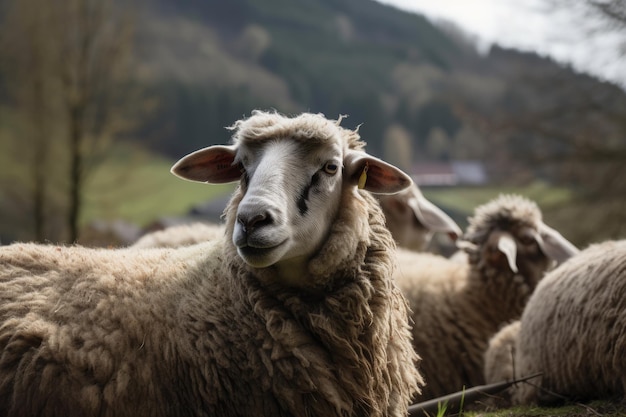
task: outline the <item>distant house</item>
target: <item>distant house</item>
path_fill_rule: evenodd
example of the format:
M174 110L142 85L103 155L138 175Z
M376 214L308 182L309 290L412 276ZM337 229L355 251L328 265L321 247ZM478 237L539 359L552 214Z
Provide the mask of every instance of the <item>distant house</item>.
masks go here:
M450 164L454 172L458 179L459 184L464 185L485 185L488 181L488 177L483 163L479 161L452 161Z
M470 185L485 185L488 181L488 177L483 163L479 161L450 161L452 162L430 163L418 163L413 166L410 174L417 185L424 186L447 186Z
M447 163L420 163L415 165L414 165L410 174L414 181L419 186L421 185L426 186L450 186L458 184L458 179L452 168L451 164Z

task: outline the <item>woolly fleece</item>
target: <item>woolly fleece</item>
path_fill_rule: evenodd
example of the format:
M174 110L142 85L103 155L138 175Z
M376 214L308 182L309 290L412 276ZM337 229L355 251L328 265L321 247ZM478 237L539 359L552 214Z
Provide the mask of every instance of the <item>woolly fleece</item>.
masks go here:
M572 400L604 399L613 397L624 398L626 389L626 239L592 245L567 261L548 274L538 286L521 318L521 327L517 343L516 361L518 375L522 376L542 372L542 377L537 382L540 387ZM514 403L549 403L556 400L552 395L527 384L521 384L514 393Z

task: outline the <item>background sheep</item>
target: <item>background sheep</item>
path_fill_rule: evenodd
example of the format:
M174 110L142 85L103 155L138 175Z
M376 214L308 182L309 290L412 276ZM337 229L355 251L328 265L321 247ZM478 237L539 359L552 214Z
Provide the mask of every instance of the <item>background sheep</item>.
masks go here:
M516 348L515 362L517 375L522 376L542 372L543 376L534 381L541 389L528 384L521 384L515 389L513 399L515 403L549 403L561 398L553 396L550 392L575 400L605 399L613 397L624 398L626 389L626 240L621 240L592 245L548 274L540 284L531 298L522 316Z
M504 327L490 339L485 354L484 367L485 383L490 384L505 381L511 381L520 376L516 371L514 357L516 350L516 343L520 327L520 321L516 320ZM486 400L487 404L497 407L507 407L511 405L511 398L515 385L493 396ZM534 379L529 382L536 383Z
M396 192L410 185L410 178L398 169L366 154L357 132L347 130L319 115L303 114L293 118L257 111L234 125L233 145L208 147L184 157L173 168L174 173L186 179L212 183L241 180L226 210L226 238L175 249L94 249L18 244L0 248L0 415L7 416L163 416L167 415L218 416L403 416L422 379L415 368L418 358L411 346L405 300L391 279L395 243L384 225L384 217L376 200L367 192L357 191L357 186L372 192Z
M416 251L422 251L426 250L435 232L446 233L454 241L463 233L455 222L443 211L423 196L417 185L413 184L410 188L399 193L390 195L381 195L377 197L385 214L387 226L398 245L405 248Z
M483 354L490 338L504 324L519 317L528 298L546 270L552 265L551 255L561 260L577 251L569 242L542 222L540 211L535 203L518 196L501 196L476 209L465 234L463 246L468 255L468 262L457 262L435 255L398 250L398 268L395 278L409 301L412 311L414 346L422 358L420 369L426 382L421 399L426 400L484 383L483 370Z
M225 233L224 225L198 222L171 226L165 229L147 233L137 240L132 246L138 248L159 248L184 246L204 242L221 238Z

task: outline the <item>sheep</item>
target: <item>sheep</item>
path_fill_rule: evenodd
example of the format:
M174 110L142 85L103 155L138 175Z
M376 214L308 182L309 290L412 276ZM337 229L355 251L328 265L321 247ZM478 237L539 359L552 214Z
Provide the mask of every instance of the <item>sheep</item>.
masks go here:
M477 208L459 245L468 253L468 262L458 262L432 254L420 254L398 249L398 268L393 276L409 301L412 312L414 347L422 358L420 369L426 383L420 399L427 400L484 383L483 370L483 353L491 336L504 324L519 317L528 298L546 270L552 265L552 257L561 261L578 250L554 230L543 224L540 210L534 202L516 195L503 195Z
M513 393L513 403L549 405L564 399L583 401L597 399L625 398L626 388L626 239L593 244L549 273L537 287L521 317L515 352L516 375L521 376L542 373L532 384L518 384Z
M186 155L171 168L174 174L187 180L212 183L239 182L225 211L226 236L205 243L175 248L147 248L93 249L22 243L0 248L0 415L7 416L217 416L405 416L411 398L424 382L416 368L420 358L412 348L406 301L392 279L395 243L386 227L380 206L369 193L395 193L410 186L412 180L399 169L367 154L357 129L349 130L319 114L303 113L294 117L256 110L247 118L234 122L232 144L211 146Z
M225 233L225 229L223 224L218 224L195 221L195 222L172 226L157 231L146 233L134 242L132 246L138 248L151 248L149 247L159 248L185 246L221 238Z
M502 328L489 340L487 348L484 355L484 376L486 384L491 384L506 381L513 381L520 375L516 375L514 357L516 350L516 345L520 327L520 320L515 320ZM515 385L502 391L486 400L486 404L492 407L503 408L511 405L511 398L515 389Z
M391 232L398 246L420 252L426 250L435 232L447 233L452 240L456 240L462 233L458 225L442 210L424 197L417 185L413 184L410 188L399 193L390 195L381 195L377 196L385 215L387 227Z

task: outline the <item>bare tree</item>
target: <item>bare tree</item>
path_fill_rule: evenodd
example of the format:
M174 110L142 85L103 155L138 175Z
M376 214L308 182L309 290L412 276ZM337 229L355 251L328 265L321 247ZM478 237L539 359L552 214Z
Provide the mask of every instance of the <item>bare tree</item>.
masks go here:
M401 124L393 124L385 130L383 141L385 160L389 161L395 165L410 173L413 157L412 139L409 132Z
M608 19L615 24L621 27L626 26L626 3L622 0L587 0L587 2L591 8L600 13L604 18Z
M33 122L34 152L32 166L34 181L35 220L37 238L41 239L47 171L50 149L59 147L58 143L52 143L51 131L66 138L68 203L66 220L68 228L68 240L74 242L78 239L83 190L88 163L98 157L113 137L126 127L122 96L129 80L129 62L132 46L132 14L117 8L118 3L108 0L65 0L61 2L51 2L47 0L9 0L4 19L3 39L14 41L11 51L15 58L10 65L15 65L7 71L7 84L12 85L15 97L24 97L17 105Z
M99 143L112 135L119 128L113 112L115 101L114 94L123 76L125 59L130 52L130 22L116 15L111 2L99 0L66 0L63 7L56 7L55 25L60 47L56 70L60 80L63 93L61 99L65 109L67 119L70 159L69 188L69 209L67 221L69 226L69 240L74 241L78 238L80 213L82 208L82 189L85 177L85 161L92 155Z
M46 195L49 182L49 167L48 163L49 143L51 132L51 117L48 97L52 92L53 81L47 72L51 62L49 40L45 33L46 22L49 11L47 3L35 9L31 0L9 3L8 14L13 19L5 19L2 29L2 50L4 58L2 67L5 77L13 82L7 83L9 94L21 110L21 128L25 141L30 146L23 146L22 151L29 154L29 165L31 169L30 191L32 202L34 236L37 241L42 241L46 233Z

